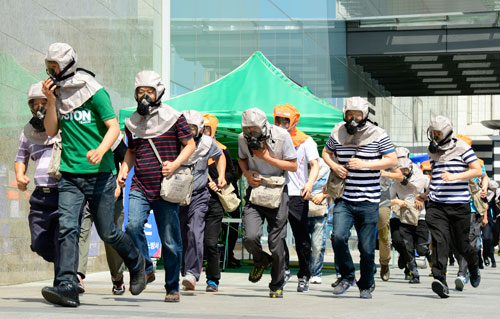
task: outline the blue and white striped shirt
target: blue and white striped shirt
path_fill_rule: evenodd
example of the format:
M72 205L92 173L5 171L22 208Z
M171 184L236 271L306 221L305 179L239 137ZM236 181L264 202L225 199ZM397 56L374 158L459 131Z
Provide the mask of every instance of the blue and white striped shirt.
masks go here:
M346 182L342 199L350 201L367 201L379 204L381 195L380 178L380 170L365 169L355 170L350 169L346 178ZM388 135L384 133L379 138L367 145L362 146L357 149L353 147L347 147L338 143L332 134L326 144L327 149L337 154L340 165L346 165L353 155L358 158L364 161L376 161L381 159L385 155L395 151L394 147Z
M452 204L459 203L468 203L470 199L470 195L468 187L468 180L457 180L445 182L441 178L442 172L445 171L455 174L464 172L468 170L468 165L478 159L471 147L463 153L463 154L445 162L435 162L431 160L431 165L433 166L432 175L429 194L428 195L429 199L436 202Z

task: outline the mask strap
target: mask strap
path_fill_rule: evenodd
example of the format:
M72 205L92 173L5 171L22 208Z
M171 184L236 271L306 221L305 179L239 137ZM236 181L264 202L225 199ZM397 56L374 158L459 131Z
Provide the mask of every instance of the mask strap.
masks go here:
M56 76L56 80L58 81L62 81L68 78L73 76L75 74L74 72L64 76L64 72L65 73L75 64L75 60L73 58L72 61Z

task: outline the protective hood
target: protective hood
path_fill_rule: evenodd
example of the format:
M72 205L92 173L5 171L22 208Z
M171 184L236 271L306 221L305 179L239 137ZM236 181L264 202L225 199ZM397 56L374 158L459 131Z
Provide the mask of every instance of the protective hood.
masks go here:
M276 105L273 112L273 117L276 124L276 117L288 118L290 122L290 127L289 125L288 132L290 133L294 146L296 147L305 142L310 136L301 131L297 129L297 125L300 118L300 113L293 105L287 104L282 105Z
M196 148L195 150L190 156L182 165L183 166L190 166L195 164L201 159L208 153L213 142L212 138L206 135L202 135L200 139L196 144Z
M423 191L429 179L423 175L416 164L415 164L408 158L398 158L398 167L403 168L410 169L411 175L407 180L407 184L403 185L400 181L395 183L396 189L399 195L404 194L403 198L410 193L415 195Z
M257 108L252 108L247 110L242 113L242 121L241 125L243 129L247 127L258 127L262 130L263 134L267 134L268 130L269 132L270 125L264 112L261 110Z
M340 144L344 146L348 146L357 147L367 145L378 139L381 135L385 133L383 129L377 126L370 122L366 122L363 128L354 134L352 135L348 133L345 126L346 122L341 122L336 124L332 132L334 137Z
M134 97L137 101L137 89L140 87L151 87L155 89L156 93L156 97L155 101L159 101L163 95L165 91L165 87L159 74L154 71L148 70L143 70L137 74L135 78L134 91Z
M428 129L429 138L432 139L432 131L438 131L442 132L443 136L443 140L450 140L443 145L439 145L437 153L433 153L428 150L429 158L437 162L445 162L450 160L462 154L470 148L468 144L462 140L456 138L453 132L453 128L451 122L447 117L439 115L431 119L431 122ZM440 141L436 141L439 143Z
M29 142L30 142L37 145L51 145L55 142L59 142L61 141L60 132L55 136L51 138L47 135L46 131L41 131L34 129L32 125L28 123L28 124L25 125L23 129L23 133Z
M363 119L365 119L368 117L369 107L369 102L363 98L356 96L357 97L353 97L345 99L345 102L343 110L344 120L346 117L346 113L351 110L354 111L361 111L363 114Z
M396 152L398 160L400 158L409 158L410 151L405 147L396 147Z
M96 81L92 75L77 70L78 58L77 54L71 46L65 43L54 43L49 46L48 52L45 57L45 62L58 62L61 72L66 71L60 75L64 78L56 83L57 88L55 91L57 97L56 104L59 113L66 114L81 106L99 90L103 87Z
M219 121L217 117L211 114L207 113L203 114L204 122L205 127L210 127L210 137L211 137L215 140L218 147L223 151L227 149L227 147L223 144L218 141L215 137L215 135ZM213 159L209 159L208 164L209 165L213 164L215 162Z
M30 87L28 90L28 103L33 100L36 99L46 99L46 96L43 94L42 89L42 82L38 82L30 86Z
M134 134L139 137L144 139L157 137L168 131L176 122L181 115L182 114L165 103L161 103L160 106L151 109L149 114L142 116L136 110L125 122L126 127ZM156 91L156 98L161 97L165 89L160 77L156 72L145 70L140 72L136 75L134 89L134 97L136 97L136 92L138 87L153 87Z
M202 115L199 111L193 110L183 110L182 113L186 119L187 123L190 125L194 125L197 127L197 131L198 135L196 136L199 136L203 134L204 126L204 119Z

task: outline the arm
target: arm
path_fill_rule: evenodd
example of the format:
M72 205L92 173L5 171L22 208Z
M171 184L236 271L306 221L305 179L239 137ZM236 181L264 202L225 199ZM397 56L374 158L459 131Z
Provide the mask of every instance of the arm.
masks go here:
M180 140L184 147L174 161L167 161L163 163L162 172L163 175L168 178L184 163L195 150L196 146L193 137L186 140Z
M386 177L398 182L402 182L404 179L404 177L399 168L396 168L390 172L384 171L386 170L381 170L381 175L382 177Z
M117 183L120 187L124 187L126 179L131 168L134 166L136 157L136 151L133 149L127 149L127 151L125 155L125 157L121 165L121 167L117 177Z
M489 183L489 179L488 175L484 173L481 180L481 192L480 194L481 198L486 198L488 191Z
M56 97L54 93L56 87L53 83L53 81L49 78L42 82L42 91L44 95L45 95L47 99L46 112L44 120L44 126L49 137L53 137L56 136L59 130L59 126L56 107Z
M315 182L318 176L320 167L319 166L318 160L314 159L316 160L312 160L309 162L311 167L308 178L307 182L304 186L301 196L305 199L309 199L312 193L312 189Z
M278 168L284 170L294 172L297 170L297 163L296 159L290 160L282 160L271 157L268 150L267 145L268 144L264 143L264 148L263 148L257 150L253 150L253 154L257 157Z
M393 167L397 165L397 157L396 152L393 152L383 155L382 159L375 161L364 161L358 158L351 158L348 163L348 168L355 169L363 169L363 168L375 170L381 170Z
M335 162L330 158L333 154L333 152L328 149L325 146L322 152L322 157L325 162L332 170L334 170L337 175L341 178L345 179L348 173L347 169L343 166Z
M441 177L443 181L448 182L446 181L463 180L467 180L472 178L479 177L482 175L482 170L480 164L478 160L476 160L468 164L468 170L464 172L460 173L450 173L446 171L442 171Z
M87 159L89 163L95 165L99 163L104 155L111 147L114 143L120 134L120 130L118 122L116 118L112 118L104 121L104 123L108 129L103 139L100 144L97 148L93 150L89 150L87 154Z
M24 191L27 189L27 185L29 184L30 180L25 174L27 169L27 163L21 162L15 162L14 167L15 165L15 172L16 176L17 186L19 190Z
M248 159L244 159L238 158L238 162L243 174L249 183L251 187L257 187L261 185L261 178L255 177L255 176L259 174L257 171L249 170L248 167Z

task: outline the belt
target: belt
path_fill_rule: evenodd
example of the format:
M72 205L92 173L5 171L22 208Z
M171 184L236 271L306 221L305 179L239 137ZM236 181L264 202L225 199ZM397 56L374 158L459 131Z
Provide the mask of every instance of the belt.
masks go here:
M46 187L37 186L36 185L35 190L37 190L44 193L54 193L58 191L58 188L54 188Z

